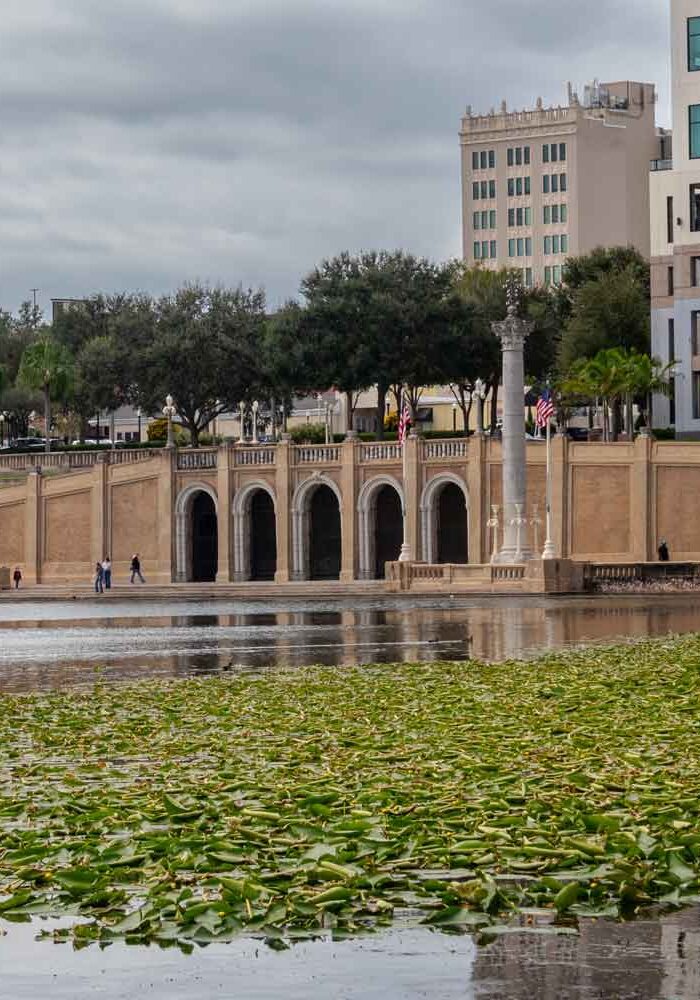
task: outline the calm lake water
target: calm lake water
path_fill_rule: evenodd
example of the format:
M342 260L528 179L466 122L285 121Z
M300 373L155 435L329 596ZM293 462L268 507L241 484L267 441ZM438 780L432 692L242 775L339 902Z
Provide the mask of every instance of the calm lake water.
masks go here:
M578 935L552 933L546 928L512 929L488 944L420 929L398 929L353 941L305 943L279 954L251 938L198 950L188 957L177 951L114 945L104 951L35 942L35 935L49 923L13 924L0 920L0 1000L80 1000L97 996L109 1000L236 997L251 1000L461 1000L489 997L506 1000L695 1000L700 996L700 909L633 923L583 922ZM115 681L316 664L480 658L496 661L533 656L544 650L651 635L700 631L700 595L642 597L454 599L393 599L307 603L175 602L0 603L0 691L18 693L103 680Z

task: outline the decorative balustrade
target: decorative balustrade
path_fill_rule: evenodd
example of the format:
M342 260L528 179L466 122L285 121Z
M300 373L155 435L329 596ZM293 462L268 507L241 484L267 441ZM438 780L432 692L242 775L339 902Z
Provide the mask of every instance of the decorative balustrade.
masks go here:
M468 444L467 439L460 439L433 440L424 442L424 459L427 461L460 460L466 459L468 452Z
M297 464L304 465L310 464L327 465L337 465L341 464L341 446L329 445L308 446L304 445L300 446L295 446L294 450Z
M525 579L526 571L526 567L520 563L515 565L495 565L491 567L491 578L493 583L508 581L521 581Z
M260 447L262 448L248 447L235 448L234 453L234 464L238 467L263 466L274 466L276 463L276 450L275 446Z
M134 463L141 463L145 461L150 461L159 456L159 450L137 449L116 449L104 454L108 454L108 460L110 465L116 465ZM79 452L77 453L70 458L80 458ZM93 462L88 464L95 464Z
M0 455L0 470L25 471L37 468L71 471L93 468L99 460L112 465L150 461L159 453L147 450L114 449L112 450L61 452L48 453L40 451L18 454Z
M360 459L361 463L390 462L401 461L402 456L401 451L401 445L395 442L380 442L376 443L362 445Z
M217 461L218 453L216 449L200 449L202 450L182 451L178 451L177 456L177 465L178 471L198 471L213 470L217 469Z

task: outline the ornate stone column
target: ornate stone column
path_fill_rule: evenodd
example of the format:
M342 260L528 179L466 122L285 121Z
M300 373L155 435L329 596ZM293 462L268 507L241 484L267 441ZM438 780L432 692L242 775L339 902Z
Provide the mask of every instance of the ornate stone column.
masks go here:
M508 288L508 314L504 321L492 324L493 331L501 341L503 362L503 418L502 441L503 515L503 545L496 561L507 564L524 561L532 557L522 523L526 513L526 454L524 405L525 387L524 364L524 343L535 326L518 315L519 293L517 282L512 281Z

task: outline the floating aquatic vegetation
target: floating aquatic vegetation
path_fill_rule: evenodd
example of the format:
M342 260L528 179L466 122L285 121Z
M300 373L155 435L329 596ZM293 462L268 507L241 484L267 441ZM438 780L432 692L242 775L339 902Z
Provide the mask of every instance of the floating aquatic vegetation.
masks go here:
M455 931L478 929L494 934L512 914L545 911L554 917L629 916L653 903L669 906L700 902L700 638L688 638L553 655L533 663L490 665L441 663L282 671L256 676L144 683L20 697L0 696L0 922L26 920L39 915L69 917L70 928L46 936L83 945L120 939L184 947L229 939L242 931L262 935L275 947L324 933L349 936L400 919Z

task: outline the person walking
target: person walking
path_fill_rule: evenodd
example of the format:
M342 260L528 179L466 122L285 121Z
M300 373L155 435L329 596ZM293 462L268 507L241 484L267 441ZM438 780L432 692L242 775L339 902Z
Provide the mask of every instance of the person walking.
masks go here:
M112 565L108 554L103 561L102 566L104 582L104 586L106 590L111 590Z
M95 593L103 593L104 591L103 583L104 579L104 573L102 563L98 561L95 567Z
M130 567L131 571L131 577L130 582L133 584L137 576L141 583L145 585L145 580L141 572L141 565L138 553L135 553L132 558Z
M670 562L670 554L668 546L666 540L662 538L658 551L658 557L660 562Z
M16 567L13 574L13 579L16 591L20 588L20 586L22 579L22 574L20 568Z

